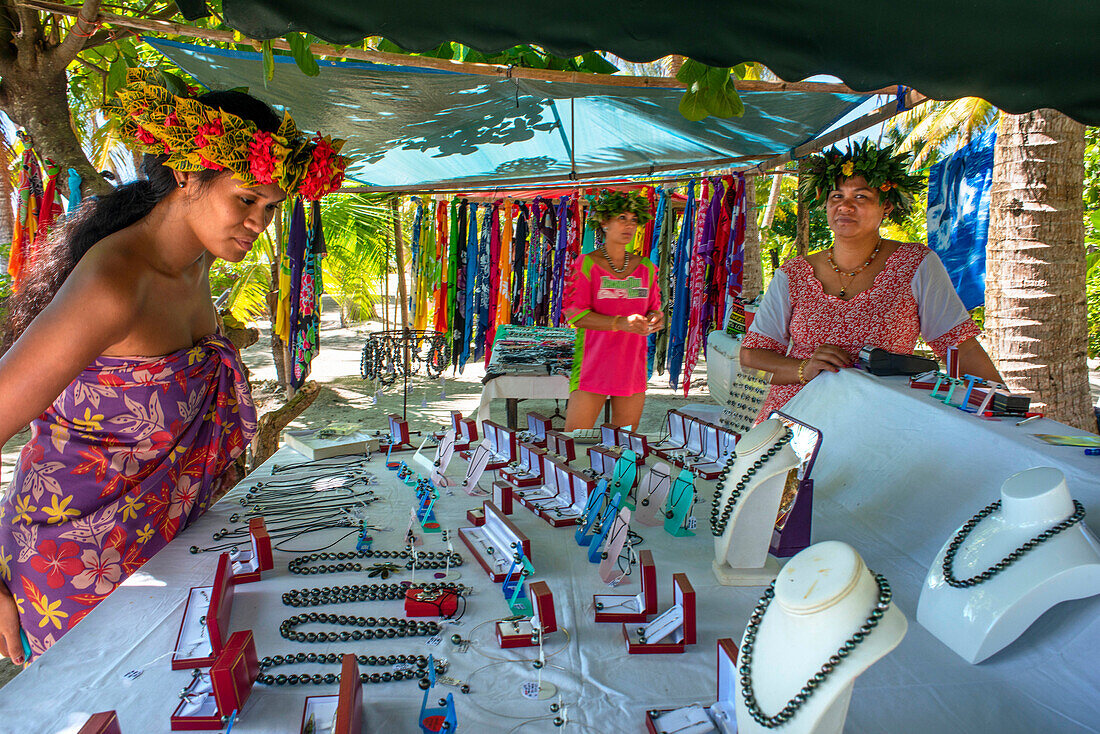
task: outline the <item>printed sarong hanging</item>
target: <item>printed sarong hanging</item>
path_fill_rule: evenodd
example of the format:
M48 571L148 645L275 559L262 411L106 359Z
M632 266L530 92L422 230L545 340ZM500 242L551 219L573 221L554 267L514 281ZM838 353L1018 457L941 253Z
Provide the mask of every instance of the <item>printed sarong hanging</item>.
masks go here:
M467 316L466 305L468 241L470 203L464 198L458 206L454 229L455 235L453 248L455 252L454 265L455 278L453 282L452 292L455 305L450 337L452 352L452 365L456 372L462 363L463 351L463 338L466 333L466 320Z
M520 204L516 230L513 240L513 277L512 318L511 323L519 325L525 325L525 305L527 252L529 248L529 242L531 238L532 220L531 211L526 204Z
M499 202L493 205L489 220L490 238L489 256L490 262L489 308L482 351L486 368L491 356L491 349L497 327L498 313L500 302L500 294L507 288L502 288L501 281L501 226L500 222L501 206Z
M446 334L449 328L448 299L448 285L450 281L449 227L448 206L447 202L439 201L436 207L436 253L440 266L440 276L435 293L435 312L434 329L438 332Z
M704 193L697 220L697 235L695 251L690 264L690 293L691 305L688 331L685 344L683 391L686 397L690 387L691 374L698 360L706 325L705 315L706 297L706 277L707 261L713 251L715 231L722 202L722 186L718 178L711 181L704 181ZM708 199L708 188L712 190Z
M485 350L485 338L489 323L490 301L492 291L491 274L492 251L491 234L495 208L489 204L480 206L480 218L477 253L477 284L474 296L477 315L477 321L472 349L474 360L481 360Z
M647 339L647 380L651 378L654 372L658 338L663 333L667 335L668 323L668 302L667 293L668 287L664 277L668 273L662 273L660 262L662 256L661 245L663 228L667 225L666 218L666 212L668 208L668 193L662 189L659 194L655 209L655 214L649 229L649 246L648 257L658 268L658 287L666 318L664 327L660 332L649 335ZM663 373L663 366L657 370Z
M672 264L673 293L669 331L668 354L668 364L670 385L675 389L679 386L679 381L684 354L684 344L687 331L690 305L690 299L688 286L689 264L692 248L695 220L695 181L689 183L688 197L684 213L681 219L675 254Z
M8 273L12 277L13 289L18 290L29 268L33 243L37 229L37 220L42 194L42 186L39 165L32 149L28 144L24 151L20 167L17 187L18 203L8 264Z
M497 327L511 323L512 311L513 235L513 205L510 199L506 199L502 205L503 221L501 232L501 244L499 256L499 275L497 314L495 325Z
M306 244L302 262L298 312L291 338L291 356L292 362L291 385L295 388L301 387L309 373L312 360L320 351L319 319L321 295L323 290L321 261L326 253L321 218L319 201L312 201L311 222L306 235Z

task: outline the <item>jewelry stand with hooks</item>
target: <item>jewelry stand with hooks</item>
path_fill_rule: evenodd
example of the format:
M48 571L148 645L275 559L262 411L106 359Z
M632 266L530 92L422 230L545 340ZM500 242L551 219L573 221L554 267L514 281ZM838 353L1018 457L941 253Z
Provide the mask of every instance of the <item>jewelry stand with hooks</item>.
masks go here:
M645 621L649 615L656 613L658 602L655 564L650 550L643 550L638 555L638 560L641 591L636 595L600 594L593 595L593 604L595 611L595 622L600 623L609 623Z
M682 469L669 488L664 507L664 530L674 537L681 537L694 536L694 532L689 526L689 519L696 500L695 478L688 469Z
M191 682L180 694L181 702L170 717L170 730L220 730L230 723L244 707L260 672L260 667L252 632L246 629L232 634L206 674L196 670Z
M530 582L527 591L527 598L531 601L532 613L529 618L519 618L519 614L512 618L498 621L495 626L496 636L500 648L532 647L538 645L540 635L545 636L557 631L558 627L552 592L545 581Z
M263 518L258 516L249 519L248 524L251 546L249 550L240 551L235 548L229 551L231 577L229 582L234 585L259 581L263 571L273 570L272 542Z
M492 503L488 501L483 503L484 522L481 526L459 528L459 536L494 583L501 583L504 579L518 548L526 559L530 557L530 540Z
M338 694L325 696L310 696L305 699L300 732L306 734L309 722L314 721L314 727L310 730L319 734L361 734L362 729L363 707L362 685L356 656L350 653L343 655ZM317 722L331 722L331 726L325 729L317 728Z
M714 537L715 559L711 567L719 583L732 586L756 586L768 584L779 572L779 561L768 554L788 472L800 466L801 460L790 444L795 434L778 419L768 419L747 432L737 444L737 453L728 460L728 473L719 481L712 504L709 529Z
M627 645L627 653L635 654L683 653L688 645L696 644L696 607L695 592L685 573L674 573L673 578L673 606L642 627L630 627L624 622L622 626L622 633Z
M233 587L231 583L229 554L221 552L211 586L190 588L188 597L171 661L171 669L176 670L210 667L223 649L229 625L233 596Z
M674 709L651 709L646 712L646 734L734 734L736 730L734 678L740 675L738 671L738 648L731 638L719 638L717 642L717 681L716 702L708 707L696 704Z
M665 462L656 462L641 479L636 490L634 519L637 523L649 527L654 527L664 522L665 518L662 510L672 484L671 468Z
M602 548L597 555L596 559L600 563L598 571L602 582L612 586L617 586L624 578L630 574L635 561L632 546L629 542L631 510L624 506L619 512L612 524ZM620 564L625 549L626 558L626 569L622 568ZM590 546L590 560L592 560L592 550Z

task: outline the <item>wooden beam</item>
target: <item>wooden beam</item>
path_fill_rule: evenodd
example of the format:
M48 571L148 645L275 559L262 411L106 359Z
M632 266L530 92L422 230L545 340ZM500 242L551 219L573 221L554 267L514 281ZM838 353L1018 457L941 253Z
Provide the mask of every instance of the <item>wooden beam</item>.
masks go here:
M506 65L463 62L316 43L309 46L314 55L418 68L488 76L590 85L684 89L685 85L673 77L614 75L523 68ZM149 34L174 35L221 43L248 44L259 50L260 41L244 37L229 31L197 28L189 25L151 19L136 18L100 12L96 20L101 23ZM860 92L838 83L735 80L736 89L741 92L808 92L849 94L869 96L895 93L896 86ZM21 0L17 5L36 10L74 17L78 14L79 8L41 0ZM286 51L291 49L284 39L272 39L273 48Z

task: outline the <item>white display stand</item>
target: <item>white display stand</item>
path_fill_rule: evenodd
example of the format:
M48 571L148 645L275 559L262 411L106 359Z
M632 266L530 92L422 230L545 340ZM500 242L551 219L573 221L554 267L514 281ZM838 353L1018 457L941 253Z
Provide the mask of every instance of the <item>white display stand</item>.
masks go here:
M1100 594L1100 545L1084 523L1078 523L1030 550L996 576L968 588L955 588L946 582L942 561L956 532L949 537L932 564L921 593L916 620L967 662L979 663L1015 641L1039 616L1060 602ZM953 575L962 581L983 573L1025 543L1072 515L1075 509L1062 472L1052 467L1038 467L1014 474L1001 487L1001 508L979 521L959 548L954 559Z
M799 466L800 459L788 442L758 469L745 486L722 534L715 538L715 558L712 571L722 585L749 586L766 584L776 577L780 563L768 553L787 475L790 470ZM736 447L737 458L731 467L718 500L718 513L723 511L740 478L780 440L787 429L779 420L769 418L742 436Z
M767 716L776 716L851 636L863 625L879 601L879 585L854 549L840 541L827 541L808 547L789 560L775 581L775 597L761 619L753 647L750 673L756 702ZM826 678L781 729L786 734L840 734L843 730L854 681L866 669L896 647L906 634L908 623L903 613L892 603L876 626ZM771 730L754 721L745 704L740 676L735 679L737 731L741 734L762 734Z

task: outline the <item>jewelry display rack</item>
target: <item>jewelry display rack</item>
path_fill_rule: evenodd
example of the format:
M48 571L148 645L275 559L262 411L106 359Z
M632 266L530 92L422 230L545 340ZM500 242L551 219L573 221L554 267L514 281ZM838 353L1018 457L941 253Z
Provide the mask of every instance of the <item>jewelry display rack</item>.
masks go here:
M527 594L532 603L533 614L530 618L502 620L496 623L495 628L498 643L501 648L531 647L539 645L540 631L543 638L558 630L558 626L552 592L545 581L529 583Z
M529 539L491 502L487 501L483 504L484 522L479 526L458 529L459 536L494 583L499 583L504 580L517 548L521 549L524 557L530 558L531 547Z
M344 654L342 660L338 695L310 696L305 699L300 732L306 734L310 731L321 732L325 734L361 734L363 713L363 696L358 663L354 654ZM331 727L321 729L317 722L331 722ZM314 721L314 727L311 731L308 727L310 721Z
M230 569L230 583L234 585L259 581L263 571L273 570L272 542L263 518L258 516L249 519L248 524L251 546L249 550L242 551L236 548L229 551Z
M260 670L252 631L246 630L233 633L229 638L208 672L196 672L190 684L180 694L181 702L170 718L170 728L174 731L205 731L222 729L242 710L251 692Z
M640 480L635 495L635 521L641 525L653 527L663 523L665 519L662 509L666 501L672 482L671 469L667 463L659 462L651 467Z
M229 555L221 552L212 584L208 586L191 588L188 597L171 661L171 669L176 670L210 667L223 649L231 613L233 594L233 587L230 581Z
M612 623L645 621L649 615L656 613L658 602L658 594L656 580L656 569L651 550L646 549L638 554L638 560L641 590L637 595L597 594L593 596L593 604L595 611L595 622L600 623Z
M648 654L683 653L688 645L696 644L696 607L695 592L685 573L675 573L673 576L673 605L644 626L631 628L624 622L622 626L622 633L627 645L627 652L631 654Z
M632 557L630 547L627 543L629 538L631 510L626 507L622 507L616 516L607 534L602 548L597 553L590 545L590 552L589 561L600 563L598 571L601 580L610 585L616 586L630 573ZM619 562L625 546L628 556L625 570L619 569Z
M716 702L708 707L696 704L674 709L651 709L646 712L646 729L648 734L715 734L733 734L737 731L735 713L735 691L734 678L739 675L737 662L738 652L736 644L729 638L719 638L717 642L717 669Z

